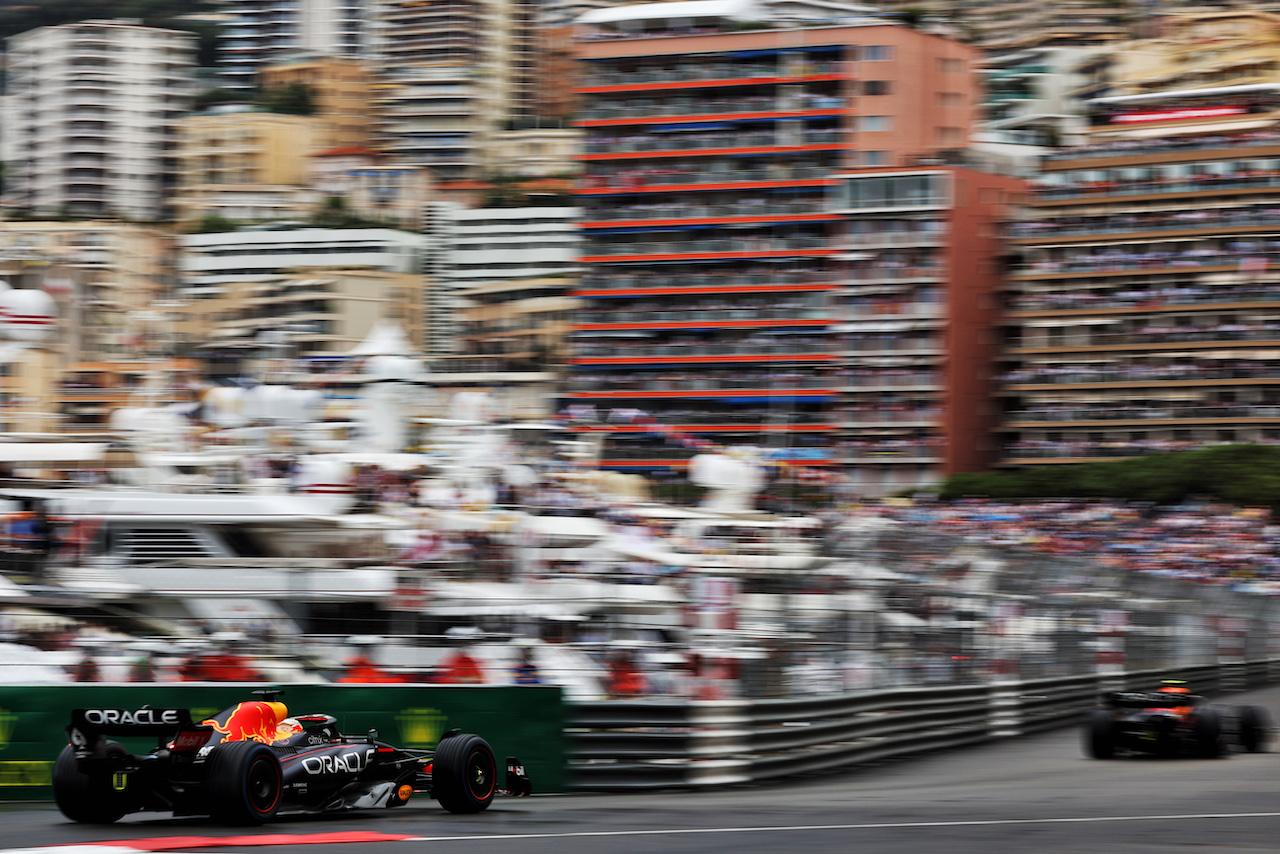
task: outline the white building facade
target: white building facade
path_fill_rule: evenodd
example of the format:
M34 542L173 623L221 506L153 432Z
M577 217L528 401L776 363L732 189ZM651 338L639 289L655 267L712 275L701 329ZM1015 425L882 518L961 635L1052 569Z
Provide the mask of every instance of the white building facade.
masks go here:
M9 195L14 207L39 216L92 216L144 221L169 219L171 195L176 181L176 122L190 107L195 90L194 71L197 38L193 33L143 26L132 20L96 20L32 30L8 40L8 94L0 126L5 137L5 153L13 187Z
M421 273L425 238L420 234L392 229L374 228L339 229L273 226L268 228L181 236L181 293L185 298L219 297L229 283L260 282L294 272L317 268L351 268L410 274Z
M545 298L562 300L579 271L581 209L573 207L466 208L458 204L439 202L430 205L426 233L429 245L428 268L436 287L432 289L424 306L429 356L456 356L465 354L463 327L468 310L487 304Z
M370 45L370 26L378 0L224 0L223 7L228 19L219 47L227 88L252 89L258 85L257 74L265 66L302 54L345 57L367 58Z

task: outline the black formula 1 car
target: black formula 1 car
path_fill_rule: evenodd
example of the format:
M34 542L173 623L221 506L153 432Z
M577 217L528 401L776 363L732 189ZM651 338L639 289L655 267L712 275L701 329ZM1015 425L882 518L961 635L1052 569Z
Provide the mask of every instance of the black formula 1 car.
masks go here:
M1139 753L1165 757L1184 756L1215 758L1231 747L1237 747L1250 753L1264 750L1270 733L1269 719L1262 708L1248 705L1222 709L1208 705L1204 698L1179 687L1165 687L1153 692L1111 692L1102 698L1104 707L1089 713L1084 723L1083 738L1085 753L1095 759L1107 759L1117 755Z
M452 729L441 738L434 750L400 749L378 740L376 730L360 737L340 734L333 715L313 714L291 717L277 697L282 691L254 691L264 699L243 702L196 724L187 709L75 709L66 730L70 741L55 761L52 781L56 804L67 818L86 823L110 823L131 812L171 811L176 815L207 815L229 824L252 825L268 821L278 813L311 813L402 806L417 792L427 792L451 813L475 813L487 808L496 794L527 795L532 787L516 757L507 757L505 789L499 789L494 751L482 737ZM107 736L156 736L158 746L145 755L134 755Z

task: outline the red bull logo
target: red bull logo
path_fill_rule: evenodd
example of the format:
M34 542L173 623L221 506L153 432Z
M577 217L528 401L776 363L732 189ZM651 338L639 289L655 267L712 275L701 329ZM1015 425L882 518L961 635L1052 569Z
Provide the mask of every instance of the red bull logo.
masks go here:
M280 722L287 717L287 708L283 703L258 701L240 702L234 707L210 719L204 720L202 724L210 726L221 735L221 742L254 740L270 746L277 738L277 729Z

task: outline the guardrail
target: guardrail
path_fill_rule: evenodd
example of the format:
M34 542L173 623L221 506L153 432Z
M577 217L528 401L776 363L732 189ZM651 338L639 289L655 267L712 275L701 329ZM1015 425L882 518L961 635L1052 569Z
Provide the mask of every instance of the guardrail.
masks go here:
M1075 725L1106 690L1146 690L1166 677L1185 680L1196 693L1213 696L1280 682L1280 658L1260 661L970 685L900 689L785 700L672 702L668 701L598 701L567 704L568 786L575 791L632 791L730 785L823 771Z

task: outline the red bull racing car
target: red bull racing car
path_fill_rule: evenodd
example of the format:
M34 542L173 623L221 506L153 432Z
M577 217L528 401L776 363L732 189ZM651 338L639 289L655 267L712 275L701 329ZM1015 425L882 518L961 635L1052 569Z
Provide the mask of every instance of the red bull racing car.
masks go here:
M1264 749L1270 733L1269 720L1265 710L1256 706L1241 706L1228 709L1211 707L1204 699L1178 684L1168 684L1154 692L1112 692L1103 697L1104 708L1091 711L1084 722L1083 738L1085 753L1095 759L1108 759L1119 754L1146 754L1165 757L1186 756L1217 758L1232 746L1254 753Z
M531 785L516 757L506 757L505 789L499 787L494 751L482 737L452 729L441 738L434 750L401 749L378 740L376 730L360 737L340 734L333 716L325 714L289 715L286 705L276 699L283 691L256 691L263 699L243 702L196 724L187 709L75 709L66 729L69 741L55 762L52 781L56 804L67 818L86 823L111 823L130 812L171 811L176 815L207 815L229 824L260 825L279 813L314 813L402 806L416 793L427 793L451 813L474 813L487 809L496 794L528 795ZM133 754L107 736L156 736L158 745L146 755Z

